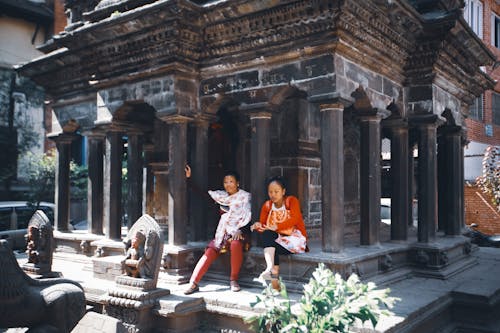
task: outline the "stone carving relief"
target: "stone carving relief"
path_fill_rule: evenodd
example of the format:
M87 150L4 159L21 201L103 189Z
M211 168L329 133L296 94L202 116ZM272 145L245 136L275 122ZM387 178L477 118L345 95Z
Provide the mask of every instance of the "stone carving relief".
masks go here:
M32 217L28 225L28 234L26 235L27 245L26 253L28 257L28 262L22 266L27 273L39 274L43 276L48 274L51 272L53 248L53 228L48 218L42 210L37 210Z
M150 215L142 215L129 230L129 238L125 238L126 253L122 263L123 275L116 277L115 282L115 287L109 290L102 300L105 305L105 312L109 315L121 320L129 332L139 332L148 331L152 322L151 308L155 306L159 298L170 293L167 289L156 288L163 252L163 234L157 222Z

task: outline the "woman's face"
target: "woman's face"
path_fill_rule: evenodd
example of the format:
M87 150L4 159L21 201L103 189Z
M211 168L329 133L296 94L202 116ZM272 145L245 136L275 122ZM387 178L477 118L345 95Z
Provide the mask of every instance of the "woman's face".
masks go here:
M271 182L268 186L268 194L271 201L275 204L282 204L284 196L286 191L279 183L275 182Z
M239 184L235 177L231 175L228 175L224 177L223 181L223 185L226 192L230 195L231 195L237 192L238 190L238 186Z

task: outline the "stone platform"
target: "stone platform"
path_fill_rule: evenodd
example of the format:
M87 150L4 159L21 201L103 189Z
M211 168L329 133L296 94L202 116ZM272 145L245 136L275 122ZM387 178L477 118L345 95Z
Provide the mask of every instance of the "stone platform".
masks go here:
M470 253L470 260L475 264L463 266L445 279L434 276L422 275L416 267L403 266L389 270L386 275L382 274L365 278L366 281L374 281L381 287L388 287L392 289L391 295L401 299L392 310L396 315L381 319L375 330L363 329L362 332L427 332L431 333L452 332L465 332L500 333L500 327L500 261L500 249L486 248L477 248ZM222 257L215 264L200 285L200 292L187 296L182 293L188 286L160 278L158 287L168 289L171 294L160 298L158 305L154 307L154 332L220 332L232 330L232 332L251 332L241 319L256 311L249 305L263 289L253 278L260 272L258 262L251 271L243 272L241 279L243 290L237 294L229 291L228 276L223 271L219 271L217 265L223 265L226 258ZM108 279L96 278L93 269L95 260L105 262L106 258L91 258L81 254L55 253L53 268L61 272L66 277L80 282L84 286L88 302L99 312L101 298L114 283ZM302 280L294 281L292 272L298 269L287 265L301 266L301 261L313 260L332 261L313 249L309 254L293 256L282 260L282 275L293 299L299 300ZM398 250L402 245L394 244L387 247L381 247L377 258ZM256 248L245 256L252 259L260 255L260 250ZM363 248L353 249L351 255L363 256ZM373 254L365 255L369 263ZM366 249L365 253L373 253L373 248ZM107 257L112 263L114 257ZM21 263L26 259L20 258Z

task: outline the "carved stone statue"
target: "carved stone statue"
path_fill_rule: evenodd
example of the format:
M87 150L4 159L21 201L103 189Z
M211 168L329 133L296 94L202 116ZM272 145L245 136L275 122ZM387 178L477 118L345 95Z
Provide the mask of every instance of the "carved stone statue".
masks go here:
M144 250L146 237L143 232L139 230L135 234L130 241L126 242L126 255L125 259L121 262L122 268L123 273L129 276L136 277L146 277L146 273L144 270L145 262L146 258L144 257L145 249Z
M69 332L85 314L85 298L83 288L76 282L70 280L57 278L45 279L32 279L20 268L14 255L6 240L0 240L0 286L0 328L29 327L30 331L49 332Z
M122 260L122 272L129 277L140 278L151 281L156 287L156 284L160 268L163 245L161 230L155 220L148 215L143 215L132 227L129 232L130 238L125 239L126 254L124 260ZM118 280L124 282L124 279ZM137 280L134 284L137 285Z
M125 239L126 254L122 262L123 275L116 277L115 285L103 299L105 313L122 321L129 332L148 332L153 321L151 310L157 303L158 299L170 293L167 289L156 288L163 251L163 236L160 227L150 215L142 215L129 230L129 238Z
M32 217L28 225L28 234L26 235L27 245L26 253L28 257L28 262L23 265L23 270L31 274L37 274L46 277L53 277L56 273L51 272L53 248L53 228L48 218L43 211L37 210Z

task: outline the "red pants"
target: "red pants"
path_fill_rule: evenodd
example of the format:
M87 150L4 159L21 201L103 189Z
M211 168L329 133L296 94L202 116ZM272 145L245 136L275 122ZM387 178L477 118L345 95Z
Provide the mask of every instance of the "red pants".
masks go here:
M209 268L212 262L221 254L212 247L207 247L204 254L200 259L197 264L193 272L191 277L190 282L198 284ZM230 245L231 259L231 270L230 281L237 281L243 260L243 243L238 240L233 240Z

